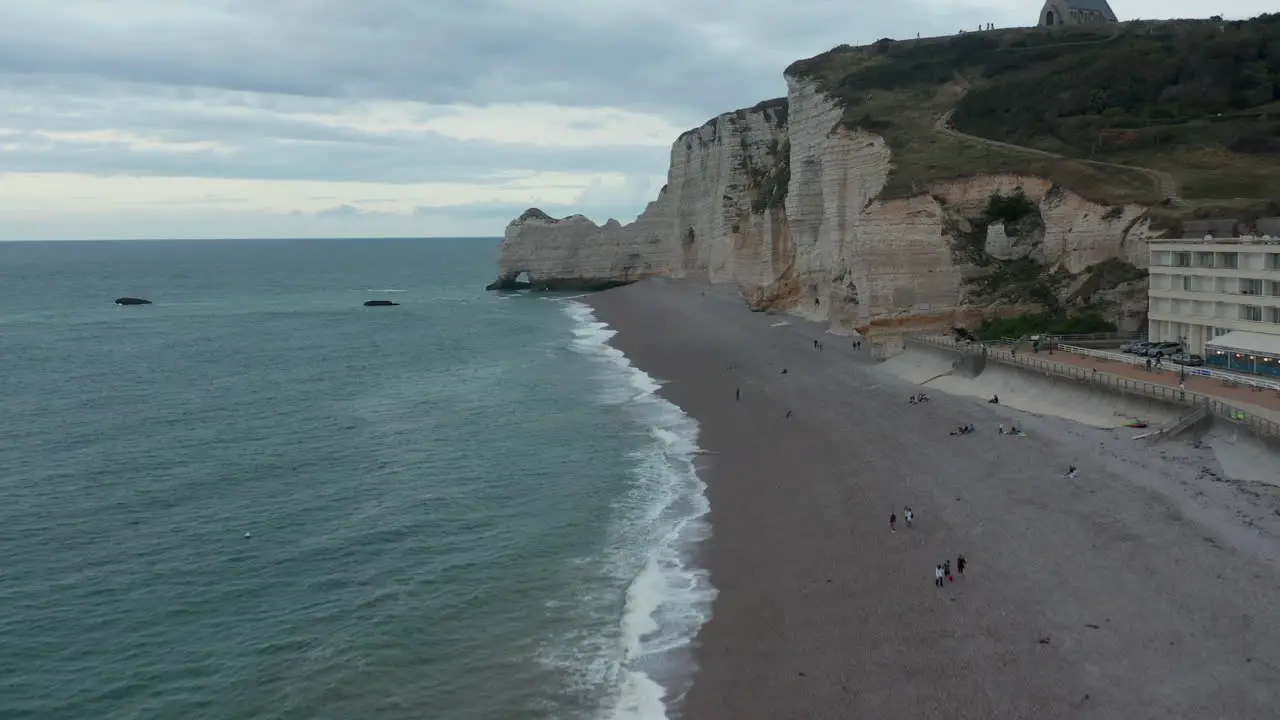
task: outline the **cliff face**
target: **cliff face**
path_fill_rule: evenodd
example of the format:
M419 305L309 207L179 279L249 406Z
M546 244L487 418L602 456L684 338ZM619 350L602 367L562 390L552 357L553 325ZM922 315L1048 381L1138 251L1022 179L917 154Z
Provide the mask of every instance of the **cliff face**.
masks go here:
M720 116L679 138L673 146L667 186L634 223L624 226L612 220L600 227L580 215L556 221L533 209L510 224L500 248L498 288L513 287L523 272L533 287L555 289L597 288L657 275L705 274L712 282L734 282L754 309L783 310L860 331L936 327L969 321L994 308L1020 309L1044 302L1046 294L1081 307L1101 303L1118 319L1138 317L1145 311L1145 295L1112 292L1117 284L1094 279L1094 268L1104 261L1145 268L1147 238L1152 237L1143 206L1100 206L1038 177L991 175L932 182L908 198L880 199L893 163L893 152L880 135L839 125L843 111L809 82L788 77L788 97ZM993 198L1002 203L1000 217L992 216Z

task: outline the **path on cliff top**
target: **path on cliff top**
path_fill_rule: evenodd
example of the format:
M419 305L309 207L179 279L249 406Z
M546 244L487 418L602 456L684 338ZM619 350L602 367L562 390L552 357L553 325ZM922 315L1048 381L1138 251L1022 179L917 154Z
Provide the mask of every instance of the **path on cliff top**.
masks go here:
M1179 186L1175 177L1167 172L1145 167L1082 159L1000 141L980 137L958 131L949 126L954 109L940 116L934 125L934 132L985 146L1053 159L1072 160L1101 167L1125 169L1139 171L1151 179L1161 199L1169 199L1176 204L1179 200ZM957 84L961 92L961 99L970 87L966 80L957 74Z

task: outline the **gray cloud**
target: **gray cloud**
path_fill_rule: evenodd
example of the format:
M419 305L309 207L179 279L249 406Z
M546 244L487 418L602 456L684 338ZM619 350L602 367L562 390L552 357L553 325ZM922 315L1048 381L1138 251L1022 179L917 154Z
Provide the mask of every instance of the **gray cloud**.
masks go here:
M393 98L435 103L529 101L685 110L707 115L782 93L780 71L787 62L842 43L898 35L944 33L997 18L998 13L957 8L943 12L910 0L887 7L869 0L792 2L783 10L772 0L740 0L727 7L721 0L614 1L553 3L512 0L275 0L209 0L200 3L172 0L167 11L130 17L131 6L121 6L113 23L102 21L107 3L95 2L97 12L82 12L75 2L0 7L0 72L64 74L183 87L196 87L333 98ZM713 36L727 38L721 47Z
M204 129L178 128L162 136L172 142L216 141L226 144L228 151L200 150L177 152L51 141L27 132L5 138L5 142L17 144L18 149L0 153L0 161L8 172L82 172L105 175L120 174L285 180L334 180L390 183L483 182L496 171L514 169L539 171L665 173L667 156L661 149L637 147L553 148L454 140L432 134L393 142L377 136L288 144L284 138Z
M1013 15L971 6L935 6L912 0L887 5L869 0L737 0L375 0L65 0L0 2L0 128L17 129L18 135L0 135L0 170L11 172L73 171L96 174L418 183L502 183L502 171L617 172L637 180L627 188L587 188L578 206L545 206L555 216L581 211L596 220L633 218L647 199L641 178L665 173L668 152L658 147L559 148L456 140L430 133L374 134L317 120L368 100L400 100L443 105L535 102L573 106L605 106L650 112L679 127L691 127L714 115L785 93L781 70L792 61L846 43L955 32L960 26L1028 24L1036 9L1026 6ZM327 234L324 228L391 234L495 234L524 207L484 205L423 209L416 215L369 212L369 204L334 198L330 211L294 216L243 211L225 198L209 197L207 210L175 210L178 223L213 234ZM121 207L91 219L62 215L32 220L0 216L0 236L75 236L77 227L133 228L138 237L172 233L176 215ZM119 144L54 141L39 133L114 130L172 143L208 142L218 147L178 153ZM591 120L583 120L574 129L590 131Z

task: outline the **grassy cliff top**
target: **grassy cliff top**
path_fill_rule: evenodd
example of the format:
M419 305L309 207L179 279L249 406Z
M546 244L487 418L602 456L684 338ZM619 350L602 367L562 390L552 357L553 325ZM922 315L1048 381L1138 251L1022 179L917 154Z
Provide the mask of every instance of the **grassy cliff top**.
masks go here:
M919 192L930 180L992 172L1022 172L1049 177L1091 199L1111 204L1130 202L1155 203L1169 193L1169 175L1176 183L1175 192L1190 203L1190 212L1242 214L1275 211L1280 189L1280 13L1245 21L1187 20L1000 30L908 41L882 40L864 47L842 46L788 67L787 75L812 81L845 108L842 124L885 135L895 153L895 166L886 196ZM938 132L939 119L949 112L955 131L1032 149L1028 151L977 143L964 137ZM1154 173L1099 164L1149 167Z

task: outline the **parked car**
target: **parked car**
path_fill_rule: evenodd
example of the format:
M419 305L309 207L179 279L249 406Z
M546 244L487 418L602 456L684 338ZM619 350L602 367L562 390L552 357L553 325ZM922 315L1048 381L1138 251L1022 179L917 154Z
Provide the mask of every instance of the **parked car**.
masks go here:
M1200 355L1182 352L1169 355L1170 362L1180 365L1189 366L1203 366L1205 363L1204 358Z
M1120 351L1124 353L1137 354L1142 354L1142 351L1152 343L1148 341L1132 341L1121 345Z
M1149 357L1160 358L1170 355L1181 353L1185 350L1179 342L1169 341L1149 344L1141 354Z

